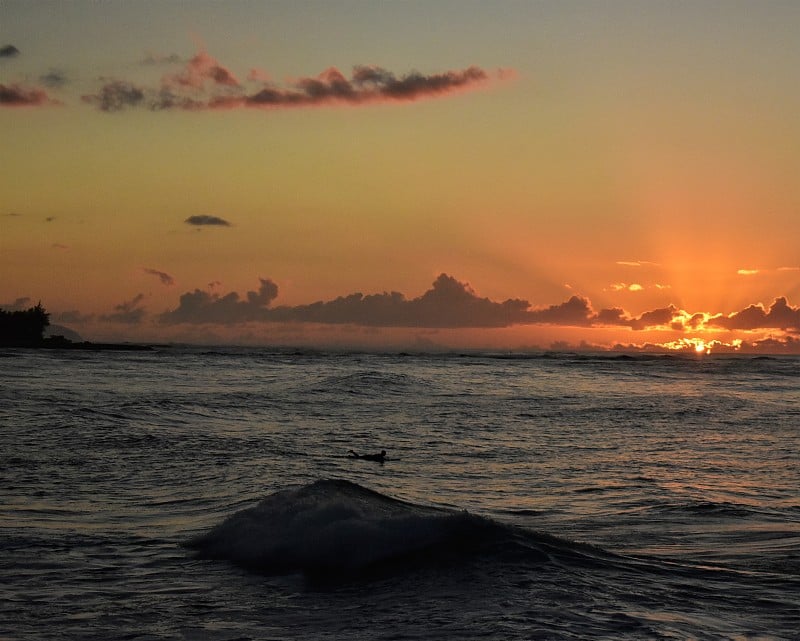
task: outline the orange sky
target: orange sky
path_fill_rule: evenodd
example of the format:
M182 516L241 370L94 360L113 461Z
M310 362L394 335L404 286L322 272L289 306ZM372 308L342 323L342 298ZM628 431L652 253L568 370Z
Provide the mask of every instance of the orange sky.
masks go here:
M0 307L13 308L43 302L54 324L70 327L87 339L335 345L381 347L595 347L714 344L713 349L796 351L800 330L800 182L800 86L796 81L800 7L794 3L507 3L500 12L485 3L244 3L164 3L147 9L135 3L71 3L57 7L15 1L0 6L0 130L6 151L0 181Z

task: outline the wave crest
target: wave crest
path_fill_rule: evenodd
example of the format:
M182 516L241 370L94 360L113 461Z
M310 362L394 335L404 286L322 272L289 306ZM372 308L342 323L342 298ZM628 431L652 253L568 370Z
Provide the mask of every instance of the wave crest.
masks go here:
M414 558L434 551L461 554L491 542L505 530L502 526L488 519L465 512L456 512L406 503L377 493L350 482L338 480L323 480L298 488L279 491L252 507L233 514L207 533L189 541L188 546L197 550L202 556L228 560L249 570L269 574L343 575L359 573L381 565Z

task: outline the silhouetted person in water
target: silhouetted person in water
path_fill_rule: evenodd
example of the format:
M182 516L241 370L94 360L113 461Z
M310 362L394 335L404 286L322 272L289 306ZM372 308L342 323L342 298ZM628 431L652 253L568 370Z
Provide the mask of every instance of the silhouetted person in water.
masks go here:
M353 451L354 450L349 450L349 458L352 458L366 460L382 463L385 461L386 453L383 449L380 453L374 454L359 454Z

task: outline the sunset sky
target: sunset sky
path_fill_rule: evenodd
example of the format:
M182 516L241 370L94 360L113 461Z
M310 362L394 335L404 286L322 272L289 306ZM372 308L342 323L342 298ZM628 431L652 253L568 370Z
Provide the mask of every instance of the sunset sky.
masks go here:
M800 2L473 2L468 0L385 2L155 2L48 2L4 0L0 5L0 307L14 310L42 302L54 323L75 330L85 339L336 346L525 348L651 346L800 352Z

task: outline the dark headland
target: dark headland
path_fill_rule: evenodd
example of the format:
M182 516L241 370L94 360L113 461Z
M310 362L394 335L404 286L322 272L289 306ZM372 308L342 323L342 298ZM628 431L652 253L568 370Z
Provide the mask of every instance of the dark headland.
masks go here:
M130 343L95 343L87 341L73 341L61 335L45 336L45 331L49 324L49 315L40 303L26 310L10 311L0 309L0 348L28 348L51 349L86 350L102 351L107 350L140 351L152 350L152 346Z

